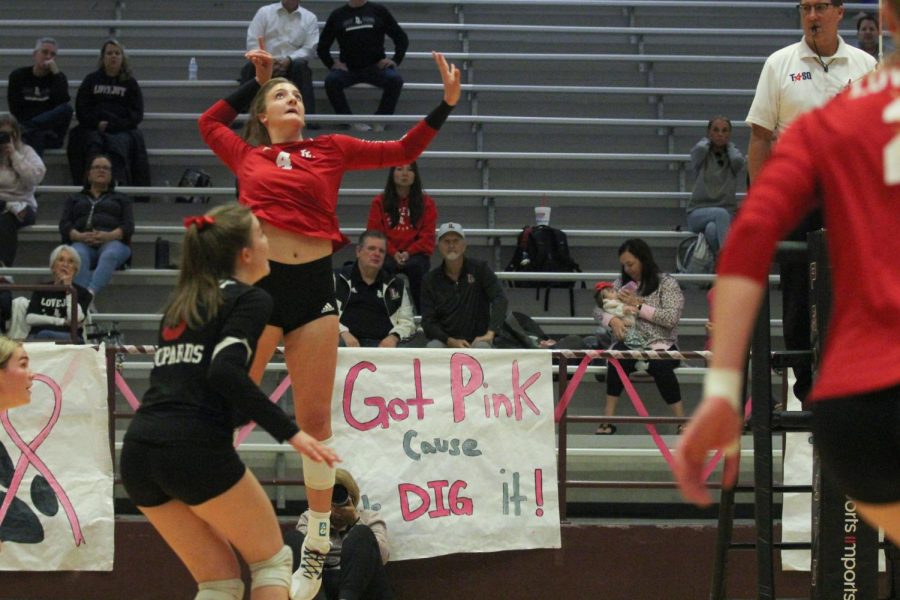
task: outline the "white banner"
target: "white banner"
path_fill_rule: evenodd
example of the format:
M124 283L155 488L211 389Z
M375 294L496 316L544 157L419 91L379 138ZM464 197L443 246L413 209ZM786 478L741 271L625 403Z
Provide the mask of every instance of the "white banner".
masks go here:
M105 349L96 350L86 346L64 346L43 343L26 345L35 376L31 404L1 414L0 444L0 570L35 571L68 570L112 571L114 549L113 472L109 443Z
M560 547L551 357L549 351L459 350L428 349L394 350L340 349L333 401L333 423L336 446L345 467L360 484L363 508L378 510L387 522L393 561L457 553Z

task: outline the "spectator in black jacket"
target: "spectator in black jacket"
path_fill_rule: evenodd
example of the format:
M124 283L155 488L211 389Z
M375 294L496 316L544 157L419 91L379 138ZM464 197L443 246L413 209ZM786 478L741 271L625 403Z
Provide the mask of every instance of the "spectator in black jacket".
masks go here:
M507 314L508 302L502 287L495 274L485 262L465 257L466 244L464 229L457 223L448 222L441 225L438 231L438 248L444 260L441 264L426 275L422 290L422 324L429 347L472 348L491 348L496 334L501 330Z
M387 238L381 231L367 230L360 237L356 252L357 260L345 266L335 277L335 288L339 315L340 345L350 347L396 347L402 342L407 342L416 332L411 301L405 278L391 275L383 269L386 253Z
M108 40L102 46L97 70L85 77L78 90L75 103L75 109L79 124L70 134L68 153L72 181L75 185L82 183L83 175L90 160L97 154L107 154L113 163L113 179L120 184L145 186L150 185L149 168L144 140L138 126L143 119L144 110L142 92L138 82L133 76L123 47L116 40Z
M45 149L62 148L73 114L66 76L59 68L55 60L58 50L57 42L51 37L42 37L37 40L33 54L33 65L13 70L9 77L7 94L9 110L18 120L23 131L22 140L34 149L41 158Z
M327 95L336 114L352 114L343 89L361 83L368 83L383 90L381 100L375 114L393 115L404 81L396 69L402 61L408 47L408 37L385 6L365 0L349 0L348 4L333 11L330 15L320 35L317 52L324 65L330 69L324 81ZM392 58L386 58L384 39L386 35L394 42L394 53ZM340 49L339 58L336 62L331 55L331 46L336 38ZM353 125L356 130L370 130L370 126L360 123ZM383 130L383 125L377 123L376 130Z
M64 243L73 245L81 259L81 268L73 281L86 288L94 297L108 284L114 271L123 265L131 256L130 240L134 230L134 223L132 201L127 195L115 191L115 183L112 179L112 163L106 155L99 155L94 157L85 176L85 185L81 192L68 197L65 202L59 226Z

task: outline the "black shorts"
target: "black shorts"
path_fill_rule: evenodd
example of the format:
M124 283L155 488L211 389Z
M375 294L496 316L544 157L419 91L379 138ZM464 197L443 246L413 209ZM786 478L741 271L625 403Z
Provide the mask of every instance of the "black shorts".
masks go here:
M174 499L190 505L197 505L219 496L237 483L244 475L246 468L230 441L214 444L204 440L192 445L183 443L176 445L133 440L126 437L122 448L120 460L120 472L125 489L134 504L139 507L155 507Z
M812 426L814 441L822 459L823 467L834 476L841 490L852 499L871 504L886 504L900 501L900 386L854 396L826 400L812 404Z
M293 265L269 261L271 273L255 284L270 294L274 305L268 324L281 328L285 334L324 316L338 315L332 267L331 255L311 262Z

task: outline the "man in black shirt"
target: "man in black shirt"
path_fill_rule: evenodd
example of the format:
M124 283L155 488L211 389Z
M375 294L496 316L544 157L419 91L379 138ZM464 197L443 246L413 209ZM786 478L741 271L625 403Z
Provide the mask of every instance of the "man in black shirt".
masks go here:
M60 70L54 61L59 47L53 38L42 37L37 40L33 55L33 65L16 69L10 74L8 84L8 104L10 112L15 116L23 130L23 140L41 157L45 149L62 147L73 114L66 76Z
M320 35L317 52L324 65L330 69L324 82L328 98L336 114L352 114L343 89L361 83L367 83L383 89L381 100L375 114L393 115L404 82L396 69L402 61L408 47L408 38L390 12L382 5L364 0L349 0L348 5L339 8L331 13ZM385 34L394 42L394 53L392 58L386 58L384 43ZM331 46L336 38L340 49L339 59L335 61L331 55ZM369 126L355 123L355 129L368 130Z
M465 233L460 224L451 222L442 224L438 231L438 248L444 260L441 264L426 275L422 289L422 324L429 347L472 348L491 348L497 332L501 329L507 314L508 302L502 287L495 274L485 262L465 257L466 244Z
M360 237L356 252L357 261L344 267L335 277L335 287L340 319L340 331L341 345L349 347L382 347L393 348L412 337L416 330L412 305L405 279L389 275L383 268L386 251L386 238L382 232L368 229Z

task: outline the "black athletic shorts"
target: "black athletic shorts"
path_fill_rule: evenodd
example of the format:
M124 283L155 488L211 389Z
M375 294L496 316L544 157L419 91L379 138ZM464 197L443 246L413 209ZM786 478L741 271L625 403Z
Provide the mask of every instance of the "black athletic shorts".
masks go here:
M311 262L293 265L269 261L270 273L256 284L271 295L274 306L268 324L282 328L285 334L326 315L338 315L331 259L331 255Z
M125 489L134 504L139 507L155 507L174 499L190 505L197 505L219 496L237 483L244 475L246 468L240 459L230 440L214 443L200 439L196 444L182 443L176 445L129 439L126 435L120 458L120 472Z
M820 454L824 468L833 475L842 491L852 499L871 504L886 504L900 501L900 386L849 397L824 400L812 404L814 442Z

